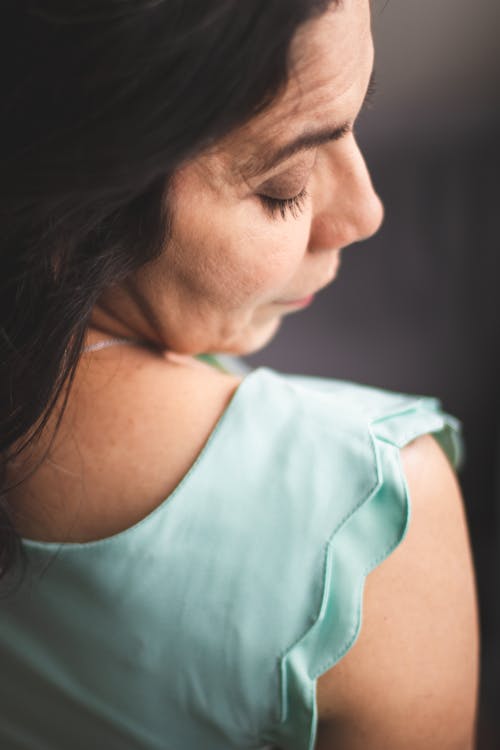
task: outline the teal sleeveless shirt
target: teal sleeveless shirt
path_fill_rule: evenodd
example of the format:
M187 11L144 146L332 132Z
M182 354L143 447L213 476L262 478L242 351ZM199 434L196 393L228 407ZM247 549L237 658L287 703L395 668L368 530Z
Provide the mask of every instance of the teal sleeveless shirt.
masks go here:
M402 541L409 521L409 496L400 461L400 448L421 434L433 433L455 466L460 458L458 422L442 412L436 399L403 395L333 380L283 375L262 367L246 375L195 463L172 494L145 518L120 534L88 543L52 543L24 540L29 566L23 584L0 603L0 747L4 750L237 750L277 746L286 750L313 750L317 720L315 688L317 678L347 654L361 630L364 577Z

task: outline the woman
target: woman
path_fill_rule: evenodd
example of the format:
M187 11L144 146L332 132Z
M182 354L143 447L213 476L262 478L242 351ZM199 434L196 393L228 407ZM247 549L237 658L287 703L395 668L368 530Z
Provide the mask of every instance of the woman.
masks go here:
M286 376L263 369L242 376L224 357L202 357L208 353L242 355L266 345L286 314L298 311L335 278L342 248L377 231L383 212L352 132L374 73L368 0L250 0L239 4L230 0L82 1L8 2L2 21L4 70L13 70L3 85L1 288L3 511L1 546L5 589L0 634L2 669L0 740L3 748L190 748L377 749L472 748L477 674L477 628L473 576L461 497L449 460L458 461L457 423L433 401L327 380Z

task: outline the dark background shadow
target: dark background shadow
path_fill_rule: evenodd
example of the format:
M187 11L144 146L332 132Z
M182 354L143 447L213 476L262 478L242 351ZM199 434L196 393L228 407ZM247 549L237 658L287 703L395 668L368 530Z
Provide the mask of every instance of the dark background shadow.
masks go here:
M482 636L482 666L478 749L499 750L500 738L500 608L497 604L500 587L500 388L500 321L499 304L500 272L500 3L495 0L418 0L400 0L388 3L378 0L373 4L377 57L376 66L379 92L375 109L364 116L357 133L387 212L384 227L374 239L345 251L340 275L333 286L321 293L310 310L288 317L275 341L262 352L248 359L252 365L266 364L285 371L309 373L352 380L395 390L439 396L447 410L463 420L468 460L460 476L467 507L478 582Z

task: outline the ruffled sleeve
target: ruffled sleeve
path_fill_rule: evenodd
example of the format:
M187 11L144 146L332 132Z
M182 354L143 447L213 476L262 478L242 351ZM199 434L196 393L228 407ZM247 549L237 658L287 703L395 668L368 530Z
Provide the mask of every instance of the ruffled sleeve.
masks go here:
M365 463L369 457L372 464L345 465L346 475L373 474L375 481L356 502L351 494L352 506L331 529L326 545L322 578L322 594L319 608L299 638L289 646L280 658L281 696L281 718L266 738L287 750L313 750L317 728L316 679L338 662L355 643L362 625L362 602L366 575L388 557L404 538L410 521L410 499L400 460L400 448L423 434L433 434L455 468L462 462L462 445L459 422L442 411L438 399L402 395L347 383L313 379L295 378L296 387L314 387L333 402L341 403L344 413L351 409L366 419L366 428L370 449L361 456ZM338 491L337 482L332 488L332 504ZM350 491L344 480L340 483L347 495ZM354 460L361 458L358 450L351 454ZM356 436L352 434L344 439L356 441Z

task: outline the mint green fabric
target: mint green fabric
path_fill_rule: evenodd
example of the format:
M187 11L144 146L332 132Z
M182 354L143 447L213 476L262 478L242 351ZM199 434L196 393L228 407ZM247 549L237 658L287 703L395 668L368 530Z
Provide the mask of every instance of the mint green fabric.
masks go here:
M316 728L316 678L340 660L354 643L361 627L362 595L366 574L387 557L404 537L409 518L408 493L400 462L400 447L423 433L434 433L455 465L461 458L458 422L441 412L437 400L391 393L333 380L282 375L262 367L246 376L195 464L171 496L139 523L111 537L85 544L56 544L24 540L30 564L23 586L3 602L0 623L0 747L10 750L225 750L278 746L287 750L313 750Z

